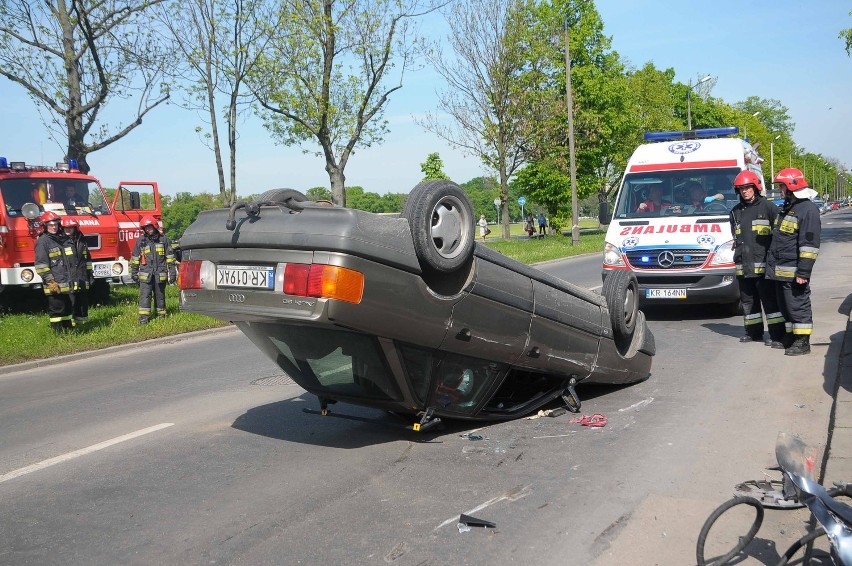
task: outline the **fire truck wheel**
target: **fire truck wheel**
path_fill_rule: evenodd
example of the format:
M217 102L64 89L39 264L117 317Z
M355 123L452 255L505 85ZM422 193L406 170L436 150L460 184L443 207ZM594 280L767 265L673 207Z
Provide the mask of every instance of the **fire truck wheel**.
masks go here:
M634 273L629 270L614 270L609 272L603 283L602 294L606 301L612 326L616 339L623 340L630 340L634 332L638 309L638 282Z
M109 300L110 288L108 281L105 279L96 279L89 290L89 299L91 304L107 304Z
M255 202L264 202L285 203L287 200L292 199L297 202L303 202L308 200L304 194L294 189L282 188L278 188L267 191L260 195Z
M446 180L432 180L422 182L413 188L408 197L403 208L402 217L408 221L412 234L414 248L422 268L426 271L436 271L442 273L450 273L468 265L472 256L475 240L475 227L473 215L473 208L467 195L457 184Z

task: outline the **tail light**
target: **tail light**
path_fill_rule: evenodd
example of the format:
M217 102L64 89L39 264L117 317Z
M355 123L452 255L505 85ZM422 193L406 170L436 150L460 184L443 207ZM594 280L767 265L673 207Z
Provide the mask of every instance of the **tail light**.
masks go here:
M202 286L201 275L202 261L185 261L180 263L178 278L178 285L181 290L190 289L200 289Z
M285 268L283 287L283 292L289 295L336 299L357 304L361 302L364 286L364 278L362 273L342 267L322 264L298 264L288 263Z

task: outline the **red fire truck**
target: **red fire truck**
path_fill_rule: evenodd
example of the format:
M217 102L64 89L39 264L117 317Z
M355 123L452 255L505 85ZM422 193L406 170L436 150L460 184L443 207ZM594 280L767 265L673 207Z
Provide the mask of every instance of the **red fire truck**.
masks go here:
M162 225L160 196L156 182L120 182L116 190L104 190L97 178L78 171L76 159L50 166L29 166L23 162L11 162L0 156L0 294L8 286L19 286L40 289L42 283L34 268L35 240L43 230L39 219L44 212L51 211L61 216L75 216L87 243L93 260L95 283L91 291L93 300L100 302L106 299L109 293L109 283L120 283L129 273L128 264L136 239L141 234L138 224L143 216L152 215Z

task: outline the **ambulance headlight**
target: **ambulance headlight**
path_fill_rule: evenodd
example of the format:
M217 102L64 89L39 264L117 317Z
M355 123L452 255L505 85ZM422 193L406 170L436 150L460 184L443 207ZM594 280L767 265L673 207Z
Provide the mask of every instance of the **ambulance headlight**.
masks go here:
M23 282L28 283L32 281L34 277L34 272L30 269L25 269L20 272L20 277Z
M603 261L604 265L613 266L625 266L625 264L620 251L618 247L608 242L606 242L604 250L604 257Z
M734 264L734 247L733 249L734 240L730 240L719 246L719 247L716 251L710 264L712 266L717 266L727 264Z
M116 276L121 275L124 269L123 265L117 262L113 264L111 268L112 274Z

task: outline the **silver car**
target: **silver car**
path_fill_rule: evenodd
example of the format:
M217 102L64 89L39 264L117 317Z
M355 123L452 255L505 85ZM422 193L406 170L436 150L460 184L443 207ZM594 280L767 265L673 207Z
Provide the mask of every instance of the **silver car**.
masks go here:
M412 189L401 215L380 215L307 200L301 193L285 188L267 192L254 203L236 202L230 209L203 211L181 238L183 256L180 268L181 309L232 322L304 389L318 397L323 415L331 402L343 401L411 415L414 430L425 430L442 418L497 420L519 417L562 395L571 410L579 410L576 383L627 384L647 378L655 350L654 339L637 304L637 282L630 272L609 276L600 296L497 253L475 241L475 221L469 199L460 186L448 181L427 181Z

